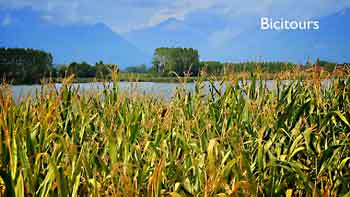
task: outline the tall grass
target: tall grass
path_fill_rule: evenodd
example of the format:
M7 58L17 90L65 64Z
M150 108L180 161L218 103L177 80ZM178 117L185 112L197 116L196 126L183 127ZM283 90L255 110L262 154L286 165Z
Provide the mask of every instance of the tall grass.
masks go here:
M201 79L196 84L195 91L191 93L180 88L169 103L147 96L126 96L118 93L118 81L114 75L114 85L105 85L105 89L89 94L82 94L71 86L70 79L65 79L62 87L59 91L49 84L45 85L35 98L23 98L21 102L15 103L8 85L3 85L0 90L0 177L0 194L12 196L82 196L86 195L97 196L104 195L127 196L151 196L168 195L172 196L257 195L275 196L279 195L333 196L350 195L350 91L349 78L332 80L332 86L323 88L311 81L303 81L297 80L284 85L277 80L275 89L269 90L263 81L242 82L226 79L221 86L211 86L209 94L204 94Z

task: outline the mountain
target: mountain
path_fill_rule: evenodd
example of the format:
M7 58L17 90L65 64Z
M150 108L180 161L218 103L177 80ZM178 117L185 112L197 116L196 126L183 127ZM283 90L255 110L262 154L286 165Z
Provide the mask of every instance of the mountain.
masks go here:
M137 30L129 32L123 35L128 41L133 43L141 49L147 53L152 54L155 48L162 47L183 47L200 49L206 45L208 34L201 31L185 23L173 18L171 18L155 26L150 27Z
M230 44L223 49L222 58L231 58L235 60L259 60L267 60L272 61L276 60L285 61L291 61L297 63L305 63L308 58L314 59L319 58L331 61L340 62L345 62L350 60L350 36L350 9L345 9L329 16L322 17L316 20L320 21L320 29L304 31L300 30L292 31L276 31L272 30L266 31L262 30L257 26L240 34L229 42Z
M83 24L57 25L49 22L37 12L28 8L24 8L19 10L0 10L0 31L0 47L16 47L41 49L52 53L54 58L54 63L57 64L69 63L73 61L85 61L93 64L94 63L101 60L107 63L112 63L120 65L122 67L146 63L150 60L150 56L144 53L132 44L110 29L105 25L101 23L97 24Z
M173 46L190 47L199 49L201 59L209 60L208 59L224 61L248 61L252 60L281 61L288 61L296 63L305 63L309 57L314 60L319 57L326 60L338 62L350 62L350 36L350 9L343 9L331 15L313 19L320 21L320 29L304 31L300 30L292 31L264 31L260 29L260 17L232 21L215 16L197 13L188 16L183 20L170 19L155 26L129 32L122 35L129 41L148 53L152 53L155 48L162 46L175 47ZM222 39L220 46L215 46L210 42ZM234 36L235 30L243 29ZM225 29L233 29L232 33L229 31L225 33ZM228 40L223 38L228 36ZM252 26L248 21L251 21Z

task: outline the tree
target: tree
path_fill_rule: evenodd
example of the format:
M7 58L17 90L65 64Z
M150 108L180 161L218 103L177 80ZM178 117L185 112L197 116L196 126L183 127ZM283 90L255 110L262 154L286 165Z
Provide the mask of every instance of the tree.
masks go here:
M146 73L148 71L146 65L144 64L140 64L142 65L128 67L124 70L127 72L134 73Z
M107 77L109 77L110 71L110 69L108 65L103 64L103 62L101 61L95 65L96 69L96 78L103 79Z
M60 66L58 69L58 76L64 78L62 77L66 77L68 73L68 69L67 66Z
M190 75L197 75L199 70L199 58L198 51L194 49L190 48L157 48L155 51L152 63L153 63L153 70L156 70L158 73L163 74L169 74L170 70L175 72L179 75L185 75L188 71Z
M221 62L215 61L203 61L205 62L201 62L200 65L201 70L203 70L207 73L210 74L219 75L223 73L223 64Z
M96 76L96 67L89 64L83 61L82 63L73 62L68 66L67 70L67 74L72 75L70 74L74 74L76 77L83 78L91 78Z
M334 71L337 65L336 63L323 60L319 60L318 62L319 66L325 68L325 70L329 71L330 72Z
M8 80L14 80L15 83L35 83L39 82L42 77L48 77L53 70L52 64L53 58L51 54L47 52L39 50L19 48L0 48L0 73L1 77L5 77Z

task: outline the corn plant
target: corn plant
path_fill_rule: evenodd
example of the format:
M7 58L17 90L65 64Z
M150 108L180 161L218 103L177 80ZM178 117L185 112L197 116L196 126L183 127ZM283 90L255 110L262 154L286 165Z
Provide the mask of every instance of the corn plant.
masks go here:
M180 87L170 101L163 101L152 96L135 94L131 95L119 92L117 74L113 74L114 83L105 83L102 90L82 92L71 84L72 78L64 79L61 89L56 89L53 84L45 83L35 97L22 97L19 102L15 102L9 86L4 83L0 89L0 195L17 196L97 196L105 195L120 196L158 196L162 195L179 196L246 196L255 195L274 196L278 195L297 196L350 196L350 82L349 78L332 79L330 87L321 87L313 80L295 80L287 82L276 80L273 88L268 88L265 81L254 78L250 81L237 79L227 76L223 81L218 83L213 78L208 92L203 90L205 84L201 78L196 82L194 91L190 92Z

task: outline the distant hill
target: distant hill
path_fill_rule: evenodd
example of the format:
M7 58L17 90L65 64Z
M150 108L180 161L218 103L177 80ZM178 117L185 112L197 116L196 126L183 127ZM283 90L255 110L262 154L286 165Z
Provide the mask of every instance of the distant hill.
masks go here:
M155 26L133 31L130 32L123 35L127 40L135 44L141 49L147 53L153 54L155 48L162 47L175 47L200 48L206 45L207 38L208 34L200 31L185 23L173 18L171 18Z
M238 60L243 59L252 59L292 61L299 63L304 63L309 58L314 60L318 58L342 63L350 60L350 34L350 9L346 9L334 14L318 19L320 22L320 30L298 31L262 31L258 26L242 33L237 37L230 41L228 45L223 49L222 56Z
M0 47L9 47L32 48L45 50L52 53L54 57L54 63L59 64L68 63L74 61L86 61L90 63L94 63L101 60L107 63L111 63L118 64L122 67L130 66L150 62L150 57L139 50L139 49L111 30L103 24L85 25L56 25L48 22L37 13L29 8L24 8L21 10L0 10L0 20L5 21L5 17L9 18L7 23L0 24Z

